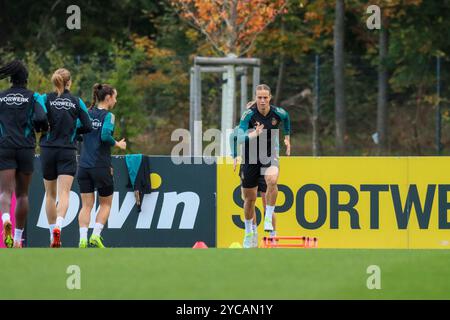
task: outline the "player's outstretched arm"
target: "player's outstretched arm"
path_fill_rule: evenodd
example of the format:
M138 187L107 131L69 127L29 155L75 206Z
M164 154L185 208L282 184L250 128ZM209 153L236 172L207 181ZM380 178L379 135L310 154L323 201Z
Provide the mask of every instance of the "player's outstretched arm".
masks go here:
M230 148L231 152L231 156L232 158L236 158L237 156L237 138L239 127L235 127L232 133L230 134L229 139Z

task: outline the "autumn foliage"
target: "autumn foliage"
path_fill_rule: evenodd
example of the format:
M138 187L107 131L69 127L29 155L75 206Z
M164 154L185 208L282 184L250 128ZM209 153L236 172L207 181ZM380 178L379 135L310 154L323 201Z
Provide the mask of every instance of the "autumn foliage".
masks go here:
M240 56L246 53L251 47L257 35L263 31L267 25L274 21L277 15L285 13L287 0L182 0L171 0L173 6L178 9L180 16L203 33L208 40L219 53L224 55L233 54Z

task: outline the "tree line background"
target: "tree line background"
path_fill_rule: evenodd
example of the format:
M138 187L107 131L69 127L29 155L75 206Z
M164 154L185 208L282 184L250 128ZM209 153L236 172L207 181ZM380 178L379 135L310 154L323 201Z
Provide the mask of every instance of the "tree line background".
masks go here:
M0 62L4 63L14 58L22 58L30 69L29 88L42 93L52 91L50 79L54 70L63 66L72 72L73 80L72 92L80 96L87 103L91 102L91 87L95 82L111 83L119 92L116 108L116 138L126 135L131 151L148 154L169 154L175 142L169 140L174 128L189 128L189 71L195 56L222 56L229 52L216 43L222 42L240 56L261 58L261 81L272 87L273 102L289 111L292 123L292 155L311 155L315 146L321 155L436 155L436 109L439 102L442 110L442 154L450 154L450 118L448 101L450 64L449 57L450 1L399 0L381 1L347 0L230 1L212 0L157 1L143 0L101 0L69 1L61 0L21 1L0 1ZM221 89L222 79L220 75L208 74L203 76L202 99L204 128L220 128ZM381 6L383 30L368 30L366 9L371 3ZM81 30L68 30L66 7L76 3L81 9ZM233 13L233 4L239 6L236 29L244 35L234 34L224 22L227 16L213 5ZM437 55L440 59L441 95L439 101L436 93ZM317 57L319 61L319 92L315 85ZM320 111L314 118L314 103L317 92ZM379 132L380 142L376 144L371 135ZM4 79L0 84L0 90L10 85ZM271 4L255 10L255 4ZM313 146L313 132L318 138Z

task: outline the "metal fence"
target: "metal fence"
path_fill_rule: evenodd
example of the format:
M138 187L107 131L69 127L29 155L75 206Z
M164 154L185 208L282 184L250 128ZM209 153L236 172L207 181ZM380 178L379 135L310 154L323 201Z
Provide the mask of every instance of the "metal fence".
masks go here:
M287 58L282 62L280 57L261 57L261 83L266 83L272 88L273 102L285 108L290 113L293 133L293 155L314 155L314 138L318 147L317 154L322 156L335 155L335 119L333 58L331 54L303 56L296 61ZM387 124L387 155L410 156L450 154L450 125L448 97L449 93L448 80L449 60L430 56L424 70L418 69L418 73L409 75L405 82L410 84L403 84L397 73L397 66L390 65L387 100L388 119ZM378 66L367 57L355 56L347 56L345 72L346 116L347 131L346 142L348 155L377 155L377 109L378 87ZM221 96L222 77L210 74L203 77L202 96L202 109L203 128L213 127L218 128L220 124ZM240 105L241 89L237 87L236 106ZM313 125L317 125L317 133L315 138L313 132ZM239 111L235 118L235 125L239 120ZM284 65L280 73L280 62Z

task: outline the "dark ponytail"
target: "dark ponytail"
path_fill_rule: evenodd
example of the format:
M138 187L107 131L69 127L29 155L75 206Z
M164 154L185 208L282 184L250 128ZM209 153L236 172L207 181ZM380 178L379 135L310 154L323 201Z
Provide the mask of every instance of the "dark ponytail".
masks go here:
M11 82L16 85L21 85L25 86L27 84L28 76L28 71L23 63L19 60L15 60L11 62L0 68L0 79L3 79L9 77L11 78Z
M91 109L92 107L96 105L97 101L97 98L98 92L102 87L102 85L97 83L95 85L94 83L93 89L92 100L91 104L89 108Z
M113 87L107 84L102 84L96 83L93 87L92 104L91 102L90 109L98 103L104 101L107 95L113 95L115 90Z

